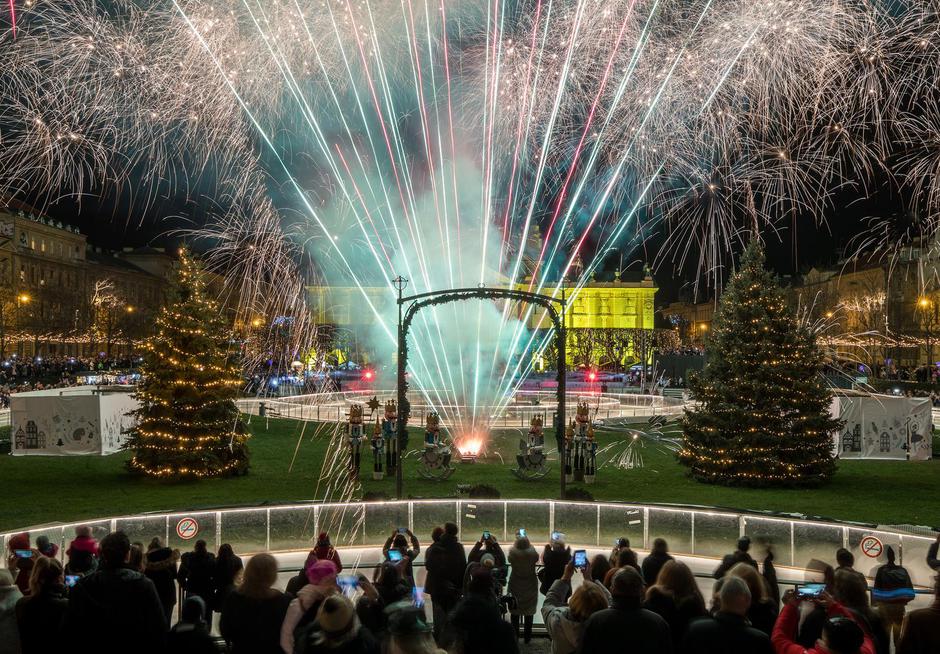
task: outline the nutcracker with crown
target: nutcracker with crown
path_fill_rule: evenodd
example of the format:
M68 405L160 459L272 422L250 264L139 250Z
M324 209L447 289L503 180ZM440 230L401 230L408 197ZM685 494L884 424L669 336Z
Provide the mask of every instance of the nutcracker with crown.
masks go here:
M424 449L419 460L419 474L426 479L438 481L446 480L453 474L454 469L451 465L452 451L449 445L440 435L440 419L437 413L429 413L426 418L426 427L424 443Z
M359 474L361 455L360 451L362 442L364 438L363 411L362 405L354 404L350 408L346 431L349 450L349 459L348 468L352 477L357 478Z
M392 474L397 468L399 456L398 445L398 416L396 404L395 400L388 400L385 405L384 410L384 417L382 421L382 431L386 446L386 467L389 474Z
M595 467L595 460L596 446L594 439L593 427L587 403L579 401L577 406L575 420L569 427L571 434L570 439L566 431L566 445L571 457L572 476L574 481L584 481L593 482ZM590 479L585 479L587 470L591 470Z
M373 474L373 480L380 480L384 478L384 472L383 467L385 460L385 440L382 434L381 425L377 416L371 441L374 459Z
M564 448L564 472L566 482L570 483L574 478L573 464L574 454L574 423L572 420L565 429Z
M537 413L530 419L530 427L527 440L519 440L520 452L516 456L517 468L511 470L518 479L526 480L542 479L549 471L544 451L543 416Z

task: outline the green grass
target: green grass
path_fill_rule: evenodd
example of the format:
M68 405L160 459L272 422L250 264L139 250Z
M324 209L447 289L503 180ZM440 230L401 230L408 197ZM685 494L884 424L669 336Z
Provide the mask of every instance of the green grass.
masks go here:
M252 471L243 478L167 483L129 476L123 466L128 455L65 458L0 456L0 531L44 523L156 511L172 511L246 504L289 502L324 498L324 485L318 489L318 477L329 440L329 427L284 420L261 421L255 416L251 425ZM642 450L644 466L634 470L600 469L595 484L587 488L597 500L708 505L744 510L769 510L864 522L940 525L940 462L843 461L832 484L815 490L753 490L710 486L688 479L669 451L651 441ZM521 432L500 432L491 443L489 458L471 465L461 465L447 482L431 482L418 478L415 460L405 465L405 494L412 497L453 497L458 484L486 483L499 488L503 498L554 498L558 496L557 462L548 478L538 482L520 482L510 473ZM363 490L394 494L394 479L372 481L371 476L371 452L362 452ZM599 433L600 444L624 438L621 434ZM421 445L420 435L412 433L411 449ZM291 470L295 447L298 453Z

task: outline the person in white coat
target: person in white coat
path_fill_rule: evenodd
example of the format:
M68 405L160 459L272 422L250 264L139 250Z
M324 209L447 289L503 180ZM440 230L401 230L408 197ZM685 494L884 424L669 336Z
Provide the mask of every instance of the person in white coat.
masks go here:
M567 606L564 602L571 590L571 581L575 571L574 562L568 562L562 577L553 583L545 597L541 611L543 621L551 639L553 654L572 654L578 650L583 632L584 624L590 616L599 611L609 608L611 599L609 591L602 585L591 581L589 565L584 572L584 579L571 596Z

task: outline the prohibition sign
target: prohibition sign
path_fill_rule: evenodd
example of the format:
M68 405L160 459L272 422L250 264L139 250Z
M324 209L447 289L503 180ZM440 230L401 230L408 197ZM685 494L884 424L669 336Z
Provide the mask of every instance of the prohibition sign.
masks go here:
M183 540L189 540L193 538L197 535L199 528L197 521L193 518L187 517L179 521L176 527L176 533L179 538Z
M884 548L882 542L877 538L873 536L865 536L860 543L860 548L863 554L871 558L878 558L882 553Z

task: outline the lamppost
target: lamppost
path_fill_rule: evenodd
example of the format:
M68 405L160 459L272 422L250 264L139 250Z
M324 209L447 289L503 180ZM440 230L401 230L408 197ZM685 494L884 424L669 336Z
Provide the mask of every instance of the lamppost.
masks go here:
M929 366L932 360L932 353L931 330L932 324L937 322L938 318L938 304L925 297L921 297L918 302L918 307L920 308L925 337L927 364ZM933 315L931 317L931 307Z

